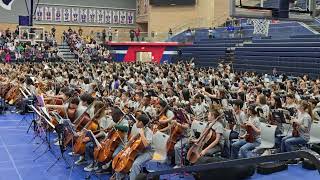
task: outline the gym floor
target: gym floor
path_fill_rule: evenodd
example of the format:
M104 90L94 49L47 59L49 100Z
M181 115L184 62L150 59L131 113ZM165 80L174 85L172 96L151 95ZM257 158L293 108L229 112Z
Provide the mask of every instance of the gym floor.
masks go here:
M53 145L51 151L46 152L47 148L47 144L41 144L42 140L38 137L34 138L32 129L27 135L27 130L32 119L32 115L20 115L9 112L0 115L0 180L68 180L73 180L86 179L84 178L90 174L83 171L83 166L76 166L72 169L66 169L66 164L62 159L48 171L47 170L55 161L60 154L60 151L58 147ZM298 180L314 180L320 177L317 171L311 171L303 169L300 165L291 165L287 171L276 173L269 175L262 175L256 174L249 179L256 180L281 180L285 179ZM189 176L182 177L178 175L168 175L160 179L194 179ZM99 176L100 177L91 176L91 179L109 179L110 174ZM68 161L72 164L73 158L65 153ZM43 154L38 160L34 160L42 154Z

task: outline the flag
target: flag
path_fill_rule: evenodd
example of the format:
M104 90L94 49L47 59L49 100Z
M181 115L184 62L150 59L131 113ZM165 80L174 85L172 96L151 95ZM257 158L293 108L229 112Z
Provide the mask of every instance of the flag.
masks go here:
M101 24L104 23L104 10L100 9L98 9L97 12L97 23Z
M79 20L79 8L72 8L72 22L78 22Z
M88 10L89 9L80 9L80 22L82 23L86 23L87 22L87 18L88 14L87 16Z
M96 10L94 9L89 9L89 22L94 23L96 22Z
M55 21L57 22L61 22L62 18L62 8L56 7L55 8Z
M64 22L69 22L70 21L71 9L67 8L65 8L64 11Z
M105 10L105 23L107 24L111 24L112 22L112 11L110 10Z
M43 13L44 15L43 11L44 13L44 8L42 7L37 7L36 12L36 20L38 21L42 21L43 19Z
M113 24L118 24L119 22L119 11L117 10L115 11L113 11Z
M127 17L127 12L125 11L120 11L120 24L126 24L126 23L127 19L126 21Z
M0 0L0 6L5 9L7 10L11 10L11 7L14 1L15 0Z
M128 11L127 14L127 24L134 24L134 12L132 11Z
M52 7L45 7L44 12L45 10L45 20L48 21L52 21Z

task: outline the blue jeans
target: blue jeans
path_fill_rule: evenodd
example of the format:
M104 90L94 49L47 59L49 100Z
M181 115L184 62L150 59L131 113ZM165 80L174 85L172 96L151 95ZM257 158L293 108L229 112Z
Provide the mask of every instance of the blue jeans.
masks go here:
M261 140L256 140L256 141L252 143L248 143L246 140L242 139L240 139L240 140L232 144L231 153L231 158L233 159L242 158L246 158L251 157L253 156L252 151L253 150L261 144Z
M283 138L281 142L281 152L288 152L293 151L295 150L295 146L299 145L303 145L307 144L307 141L301 137L300 137L287 136Z

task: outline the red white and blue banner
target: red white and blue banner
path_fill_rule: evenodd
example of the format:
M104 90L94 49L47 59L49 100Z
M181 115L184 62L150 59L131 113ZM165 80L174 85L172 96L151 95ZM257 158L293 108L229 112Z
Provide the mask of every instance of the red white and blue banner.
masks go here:
M70 5L65 5L43 4L39 4L36 10L35 19L37 22L49 23L58 24L56 23L71 24L77 24L81 25L82 24L103 26L106 24L111 24L124 26L133 25L135 22L135 17L136 11L133 9L123 9L92 7L85 7Z
M44 11L44 7L37 7L36 12L36 20L39 21L43 21Z
M55 7L55 12L54 10L55 14L54 12L55 15L54 15L56 23L57 22L61 22L62 20L62 8L58 7Z
M97 15L96 13L97 17L97 23L102 24L104 23L104 10L102 9L97 9Z
M72 22L79 22L79 8L72 8Z

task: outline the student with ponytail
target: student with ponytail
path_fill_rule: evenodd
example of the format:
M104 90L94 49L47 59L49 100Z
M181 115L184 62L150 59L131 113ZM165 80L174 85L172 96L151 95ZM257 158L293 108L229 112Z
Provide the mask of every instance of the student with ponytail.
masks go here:
M303 100L299 104L297 110L298 108L297 118L292 119L290 122L293 126L293 133L288 136L284 137L281 142L281 152L289 152L295 150L294 147L298 145L303 145L307 144L310 138L310 132L312 121L311 113L312 114L311 106L308 102Z

